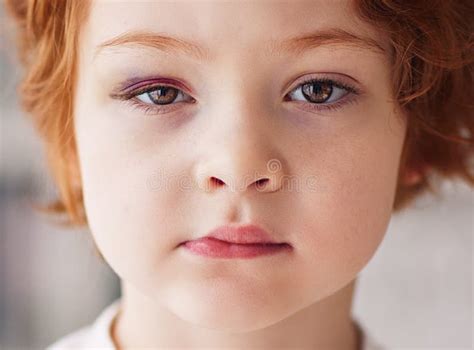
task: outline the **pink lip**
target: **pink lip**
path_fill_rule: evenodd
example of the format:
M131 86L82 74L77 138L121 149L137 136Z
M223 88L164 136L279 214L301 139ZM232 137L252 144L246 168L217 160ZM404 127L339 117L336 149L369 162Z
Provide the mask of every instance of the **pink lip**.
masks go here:
M275 241L268 232L255 224L240 226L233 226L227 225L218 227L210 232L205 236L194 240L183 242L182 245L194 253L205 256L210 257L241 258L249 258L254 257L282 252L292 247L288 243Z
M228 242L233 243L245 244L260 243L284 243L282 242L278 242L273 239L269 233L259 226L252 224L247 225L233 226L229 225L219 226L208 233L205 237L211 237L219 240Z

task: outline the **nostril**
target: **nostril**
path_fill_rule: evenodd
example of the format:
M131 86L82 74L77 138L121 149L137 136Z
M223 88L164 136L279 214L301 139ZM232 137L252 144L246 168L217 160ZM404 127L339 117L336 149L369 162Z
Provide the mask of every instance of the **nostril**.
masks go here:
M262 186L264 186L268 181L268 179L266 178L262 179L260 179L255 182L255 184L257 187Z
M218 185L223 185L224 183L223 181L214 177L211 177L211 184L213 185L220 186Z

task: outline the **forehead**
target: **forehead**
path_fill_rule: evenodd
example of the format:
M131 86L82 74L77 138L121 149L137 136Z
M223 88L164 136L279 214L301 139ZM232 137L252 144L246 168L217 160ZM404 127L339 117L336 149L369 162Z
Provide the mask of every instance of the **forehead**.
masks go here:
M147 40L147 36L141 35L120 40L126 33L158 33L166 37L182 39L184 44L194 51L199 58L214 59L219 56L241 54L247 52L261 52L274 55L284 48L295 51L299 48L294 42L284 47L280 43L290 43L289 39L315 33L321 34L319 38L323 41L329 37L336 36L336 42L344 43L345 39L353 45L364 44L367 49L379 47L386 50L386 43L376 29L358 19L353 8L353 3L349 0L300 0L282 1L260 0L246 1L242 0L226 1L135 1L121 2L92 0L89 18L85 26L85 44L95 53L104 46ZM306 44L310 43L315 37L306 37ZM172 46L178 42L167 42ZM305 44L303 39L300 43Z

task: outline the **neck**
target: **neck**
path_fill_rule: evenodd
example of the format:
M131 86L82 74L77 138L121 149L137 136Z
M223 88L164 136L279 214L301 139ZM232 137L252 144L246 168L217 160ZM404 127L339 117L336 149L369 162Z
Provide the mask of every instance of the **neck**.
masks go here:
M355 322L351 317L351 305L356 280L353 281L334 294L307 307L268 327L243 333L230 333L214 329L204 328L181 319L164 307L144 296L128 284L122 283L122 293L121 308L112 329L112 336L118 349L141 347L204 347L241 349L258 348L263 350L281 347L286 348L298 347L298 349L306 349L359 350L361 336Z

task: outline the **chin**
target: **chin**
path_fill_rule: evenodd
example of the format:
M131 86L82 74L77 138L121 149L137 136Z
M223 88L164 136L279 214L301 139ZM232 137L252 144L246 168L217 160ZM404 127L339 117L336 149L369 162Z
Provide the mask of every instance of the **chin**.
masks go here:
M206 288L190 287L170 290L161 302L165 304L168 310L179 318L197 326L217 331L224 331L228 333L244 333L268 327L287 317L296 311L289 309L291 306L288 300L276 300L274 295L270 296L263 293L252 296L245 292L245 288L240 289L236 286L231 284L218 286L224 282L215 282L215 286Z

